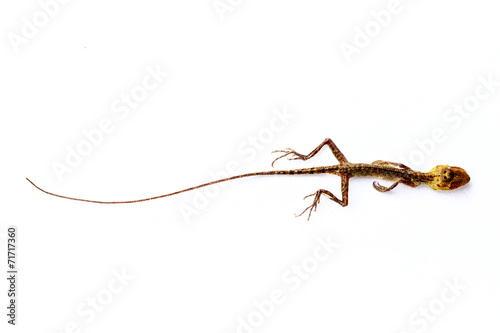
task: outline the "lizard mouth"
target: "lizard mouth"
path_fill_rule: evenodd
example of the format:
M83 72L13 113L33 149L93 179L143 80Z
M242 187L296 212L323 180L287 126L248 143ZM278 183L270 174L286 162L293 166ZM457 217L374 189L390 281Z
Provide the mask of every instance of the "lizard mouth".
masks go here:
M470 177L465 170L459 167L451 167L452 171L453 171L454 177L450 184L450 189L452 190L460 187L467 184L470 180Z

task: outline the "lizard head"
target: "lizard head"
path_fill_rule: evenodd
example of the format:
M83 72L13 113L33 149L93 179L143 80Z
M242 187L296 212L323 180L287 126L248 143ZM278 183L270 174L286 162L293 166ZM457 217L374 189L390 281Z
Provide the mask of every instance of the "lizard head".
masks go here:
M470 177L465 170L459 167L455 167L446 165L438 165L431 169L428 173L432 175L433 179L427 183L432 189L437 190L452 190L460 187L466 184L470 181Z

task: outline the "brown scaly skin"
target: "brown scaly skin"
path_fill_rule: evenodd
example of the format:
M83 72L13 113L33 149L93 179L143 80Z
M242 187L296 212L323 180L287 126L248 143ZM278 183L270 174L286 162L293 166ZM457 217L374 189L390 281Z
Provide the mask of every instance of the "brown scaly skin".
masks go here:
M272 166L278 160L287 156L289 160L308 160L318 153L323 146L328 146L338 161L338 165L288 170L255 172L234 176L163 195L143 199L126 201L99 201L63 196L46 191L37 186L27 178L31 184L44 193L58 197L72 200L104 204L121 204L142 202L171 196L218 183L245 177L267 175L298 175L327 173L341 176L341 185L342 201L329 191L321 189L314 193L305 197L314 196L313 203L304 210L299 216L309 210L308 221L313 210L315 211L322 195L323 195L345 207L348 203L349 178L354 177L374 177L394 182L390 187L381 186L377 181L373 183L374 188L382 193L392 190L400 183L411 187L425 184L435 190L451 190L461 187L469 182L470 178L464 169L457 167L451 167L447 165L438 165L426 173L413 170L403 164L378 160L370 164L358 163L349 163L331 139L326 139L319 146L307 155L300 154L289 148L282 150L274 151L284 154L272 161Z

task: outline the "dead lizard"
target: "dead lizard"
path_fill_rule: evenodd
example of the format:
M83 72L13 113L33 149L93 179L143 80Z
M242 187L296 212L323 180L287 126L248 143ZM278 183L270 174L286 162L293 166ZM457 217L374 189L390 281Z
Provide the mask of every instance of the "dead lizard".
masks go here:
M370 164L348 162L344 155L337 147L331 139L325 139L321 144L307 155L301 154L290 148L274 151L283 154L272 162L272 167L278 159L289 156L288 160L308 160L317 154L321 148L327 145L338 161L338 165L289 170L256 172L239 175L214 181L168 194L143 199L127 201L100 201L74 198L51 193L42 189L26 178L31 184L44 193L58 197L73 200L104 204L116 204L135 203L167 197L218 183L245 177L265 175L286 175L317 174L326 173L341 176L341 184L342 200L338 199L335 195L325 189L321 189L314 193L305 197L314 196L313 203L296 216L301 216L309 209L308 220L319 203L322 194L344 207L348 205L348 198L349 178L354 177L374 177L395 182L388 187L382 186L377 182L373 182L374 188L381 192L386 192L395 188L398 184L402 184L413 187L425 184L435 190L451 190L461 187L469 182L470 178L466 171L459 167L451 167L447 165L437 165L428 172L421 172L415 171L402 164L378 160Z

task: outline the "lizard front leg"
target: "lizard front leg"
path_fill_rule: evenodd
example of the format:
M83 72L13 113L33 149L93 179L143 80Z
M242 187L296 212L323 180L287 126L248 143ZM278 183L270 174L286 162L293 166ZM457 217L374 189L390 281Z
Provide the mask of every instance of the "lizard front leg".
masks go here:
M399 180L391 185L392 186L386 187L384 186L379 184L378 182L374 181L373 183L373 187L380 192L386 192L391 190L395 188L398 184L402 182L403 181Z
M338 161L340 163L344 163L348 162L343 154L331 139L327 138L321 144L308 154L306 155L301 154L290 148L286 148L285 150L277 150L272 153L280 152L278 153L284 153L283 155L277 158L272 162L272 167L276 161L280 159L289 155L293 155L287 159L291 160L295 160L299 159L303 160L307 160L311 158L317 154L325 145L329 145L328 146Z
M342 181L341 186L342 196L342 200L340 200L333 194L329 191L321 189L314 193L306 196L305 195L304 199L311 196L314 196L313 203L302 211L303 212L299 214L295 216L297 217L303 215L308 209L309 211L307 220L309 220L313 209L315 212L320 200L322 194L344 207L348 205L348 197L349 181L350 175L342 175L341 177Z

